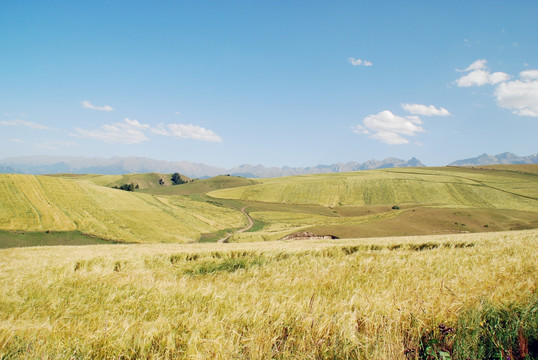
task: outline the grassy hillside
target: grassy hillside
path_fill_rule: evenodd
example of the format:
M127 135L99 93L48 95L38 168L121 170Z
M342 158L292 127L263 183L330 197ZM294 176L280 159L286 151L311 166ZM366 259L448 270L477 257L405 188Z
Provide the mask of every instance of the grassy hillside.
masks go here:
M112 189L92 184L85 180L76 180L45 176L15 175L0 175L0 230L51 231L79 231L106 239L131 242L184 242L195 241L204 233L230 228L239 228L247 222L239 212L179 196L161 197Z
M213 191L207 195L218 198L294 204L316 204L328 206L358 205L423 204L449 206L506 209L529 211L538 211L538 176L504 171L494 171L453 168L433 168L417 169L394 169L335 174L327 174L268 179L262 180L260 184L229 189Z
M220 201L233 201L244 206L258 225L255 230L232 236L230 240L237 242L267 240L276 240L297 231L310 231L320 235L331 235L344 238L496 231L538 228L538 175L532 174L533 166L520 166L516 172L510 167L500 167L493 171L486 169L464 168L389 169L339 174L328 174L259 180L257 184L209 192L208 196ZM400 209L391 209L396 204Z
M252 185L257 183L255 180L231 176L217 176L212 178L201 180L197 180L193 182L169 187L170 186L160 187L154 187L144 190L145 193L163 195L182 195L203 194L215 190L239 187Z
M140 189L148 189L172 186L171 178L172 174L153 173L143 173L139 174L109 175L96 175L90 174L86 175L68 174L51 175L51 176L81 180L86 180L94 184L107 187L120 186L124 184L133 184L138 185ZM181 179L187 182L193 180L183 175L179 175ZM159 184L162 179L163 185Z
M353 240L271 242L251 244L157 244L11 249L0 251L0 359L70 358L85 359L443 359L534 359L538 357L538 311L536 265L538 261L538 230L519 232Z

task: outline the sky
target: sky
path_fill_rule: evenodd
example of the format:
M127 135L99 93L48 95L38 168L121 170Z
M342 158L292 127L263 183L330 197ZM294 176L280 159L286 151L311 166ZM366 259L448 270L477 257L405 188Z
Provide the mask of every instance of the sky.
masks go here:
M509 151L523 156L538 152L538 1L297 1L293 0L191 1L31 1L0 0L0 158L37 155L65 155L95 157L138 156L171 161L188 161L229 168L242 164L273 166L309 166L394 157L407 160L414 156L429 166L446 165L454 160Z

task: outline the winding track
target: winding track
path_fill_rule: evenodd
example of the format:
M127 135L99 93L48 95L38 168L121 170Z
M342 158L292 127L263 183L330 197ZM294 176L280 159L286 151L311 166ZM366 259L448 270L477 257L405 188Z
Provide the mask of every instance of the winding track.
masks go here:
M238 230L233 233L229 234L228 235L218 240L217 239L217 243L227 243L229 239L233 234L242 233L249 230L253 227L254 223L253 220L249 214L245 211L246 207L245 205L244 207L240 209L240 210L247 219L248 221L248 225L244 228Z

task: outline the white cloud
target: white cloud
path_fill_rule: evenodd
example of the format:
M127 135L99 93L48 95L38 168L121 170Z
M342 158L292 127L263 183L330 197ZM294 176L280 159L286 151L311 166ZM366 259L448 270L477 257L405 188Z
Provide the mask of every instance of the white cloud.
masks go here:
M501 72L490 73L489 71L485 70L475 70L463 76L456 80L457 87L461 87L482 86L488 84L494 85L508 80L511 78L508 74Z
M420 132L424 132L424 129L420 126L422 123L421 119L417 116L412 116L400 117L387 110L386 110L376 114L370 115L363 119L363 124L353 128L353 131L360 134L368 134L373 133L371 137L390 145L403 144L409 143L409 141L402 136L413 136Z
M461 77L455 81L456 85L460 87L482 86L488 84L493 85L510 80L510 75L500 72L491 73L487 67L487 62L485 59L481 59L474 62L468 67L464 70L456 70L462 72L468 72L467 74Z
M115 143L134 144L149 140L146 135L146 131L159 135L168 136L172 136L203 141L216 142L221 142L222 140L217 134L212 131L196 125L188 124L159 124L155 127L151 127L150 125L141 123L138 121L125 118L124 122L108 124L102 126L96 130L88 130L79 128L75 128L75 132L71 134L73 136L96 139L110 143Z
M135 129L143 130L144 129L149 129L150 127L150 126L146 124L142 124L136 120L131 120L127 118L125 118L125 122L130 128Z
M495 94L498 106L503 108L512 109L514 113L520 116L525 116L538 117L538 70L528 70L520 73L520 80L509 81L498 85L495 90Z
M392 145L406 144L410 142L396 133L392 132L379 132L371 136L373 138L379 140L384 143L391 145Z
M75 132L70 135L85 138L93 138L109 143L113 143L134 144L149 140L146 136L143 131L149 129L149 125L142 124L137 121L126 118L123 123L118 123L108 124L101 126L100 130L88 130L79 128L75 128Z
M211 130L196 125L188 124L176 124L172 123L167 125L169 132L168 134L171 136L175 136L183 138L192 139L211 142L221 142L222 140L218 135Z
M109 112L115 110L110 105L98 106L94 105L89 101L85 100L81 102L84 109L85 108L100 111L104 111Z
M16 143L20 143L24 142L20 139L16 138L14 138L10 139L11 142Z
M520 78L525 81L536 80L538 80L538 70L527 70L520 73Z
M474 62L464 70L459 70L462 72L466 72L475 70L479 70L486 69L487 67L487 60L485 59L479 59L481 60L477 60Z
M351 57L347 60L354 66L372 66L373 64L373 63L367 60L357 59Z
M418 115L431 116L447 116L451 114L447 109L443 108L436 108L435 106L431 105L428 106L419 104L409 104L401 104L402 108L412 114Z
M509 109L515 114L522 116L538 117L538 70L534 69L527 70L520 72L519 79L509 81L511 76L505 73L500 72L490 73L487 67L487 61L484 59L476 61L463 71L470 72L456 80L456 84L461 87L480 86L487 84L496 85L494 93L498 106L502 108Z
M67 147L73 147L78 145L77 143L69 141L65 142L57 141L51 141L49 142L36 142L35 141L34 146L41 149L52 150L56 150L60 148Z
M160 135L166 136L170 136L171 135L169 132L162 123L161 123L154 127L150 128L150 131L153 133Z
M0 124L4 126L21 126L33 129L40 130L48 130L52 129L51 127L33 122L22 120L7 120L3 121L0 121Z

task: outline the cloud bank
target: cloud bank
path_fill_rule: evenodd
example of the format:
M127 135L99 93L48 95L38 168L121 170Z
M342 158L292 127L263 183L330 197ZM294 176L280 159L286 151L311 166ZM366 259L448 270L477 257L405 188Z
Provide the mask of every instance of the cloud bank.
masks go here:
M0 124L4 126L20 126L38 130L48 130L52 129L51 127L37 123L29 121L21 120L3 120L5 121L0 121Z
M210 142L220 142L223 140L217 134L212 131L196 125L188 124L177 124L173 123L167 125L165 130L163 127L158 128L156 133L168 136L174 136L187 139L191 139Z
M494 92L497 104L499 107L511 110L515 114L519 116L525 116L538 117L538 70L533 69L520 72L519 79L511 80L512 76L501 72L490 73L487 67L487 61L484 59L476 61L464 70L458 70L461 72L469 72L455 81L459 87L482 86L487 84L492 85L496 85Z
M93 138L108 143L113 143L134 144L149 140L144 133L143 130L148 129L149 125L140 124L137 120L131 120L127 118L121 123L115 123L102 125L99 130L89 130L78 128L74 128L75 132L71 134L76 137L87 138Z
M143 124L136 120L125 118L123 122L103 125L98 130L91 130L76 128L72 136L95 139L109 143L135 144L149 140L145 133L148 132L159 135L177 137L202 141L213 142L221 142L222 140L215 132L196 125L188 124L175 124L175 123L164 125L160 123L157 127L153 127L147 124Z

